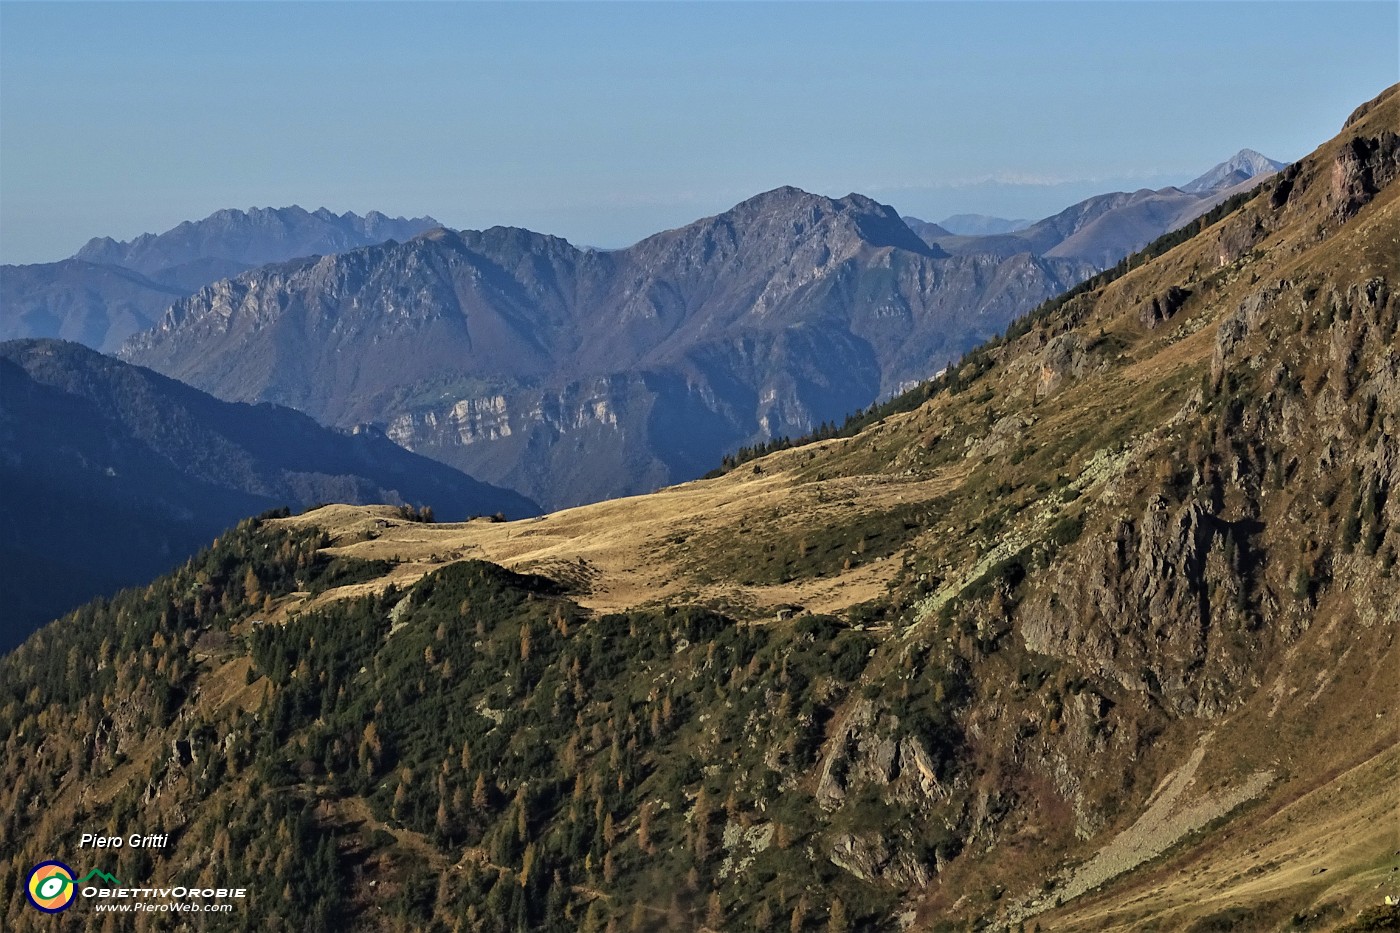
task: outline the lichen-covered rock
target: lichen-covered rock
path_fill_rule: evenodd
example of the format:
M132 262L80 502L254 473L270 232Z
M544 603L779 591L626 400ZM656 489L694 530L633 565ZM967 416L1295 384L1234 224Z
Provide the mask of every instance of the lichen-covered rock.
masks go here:
M882 882L905 888L920 888L926 886L932 877L928 867L911 856L904 849L892 847L884 836L875 832L863 833L840 833L833 839L828 851L828 857L833 864L866 882Z
M1065 381L1079 378L1084 374L1086 365L1086 355L1084 341L1077 332L1071 332L1052 339L1043 352L1041 370L1036 392L1037 396L1047 396L1054 393Z

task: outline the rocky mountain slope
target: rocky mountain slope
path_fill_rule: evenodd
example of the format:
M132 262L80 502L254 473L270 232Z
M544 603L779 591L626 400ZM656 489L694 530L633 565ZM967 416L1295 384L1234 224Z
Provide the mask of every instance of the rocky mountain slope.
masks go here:
M373 210L363 218L351 212L339 216L323 208L311 213L296 206L276 209L221 210L200 221L187 221L161 234L146 234L125 243L106 237L91 240L71 258L57 263L0 266L0 338L53 337L75 341L103 351L115 350L125 338L153 326L167 306L207 284L266 263L337 252L396 239L403 241L438 225L432 218L390 218Z
M127 882L252 880L286 896L251 899L236 917L201 916L202 929L867 930L1369 930L1395 925L1400 762L1397 547L1400 524L1400 302L1400 88L1391 88L1348 120L1341 134L1267 183L1055 301L927 384L872 413L860 431L775 453L713 479L516 523L403 526L382 510L338 506L240 528L170 577L60 620L0 663L0 894L20 930L40 927L19 886L39 858L72 856L83 824L173 835L159 856L127 849L99 862Z
M283 506L302 508L324 501L385 502L431 507L446 518L502 512L517 518L536 513L537 506L517 494L482 484L445 466L410 453L372 432L351 436L324 429L300 413L274 407L226 403L154 373L70 343L31 339L0 344L0 489L0 549L7 572L0 576L0 601L7 607L0 630L0 650L11 648L41 624L96 595L148 580L176 565L241 518Z
M158 328L129 342L122 355L228 399L275 401L342 427L370 421L407 446L554 507L644 491L704 473L724 452L747 442L804 432L927 376L972 343L999 332L1014 316L1094 271L1084 262L1020 256L952 258L921 241L890 208L855 194L837 201L786 187L751 198L726 213L653 236L623 251L582 251L559 239L522 230L434 231L410 242L270 267L212 285L172 307Z

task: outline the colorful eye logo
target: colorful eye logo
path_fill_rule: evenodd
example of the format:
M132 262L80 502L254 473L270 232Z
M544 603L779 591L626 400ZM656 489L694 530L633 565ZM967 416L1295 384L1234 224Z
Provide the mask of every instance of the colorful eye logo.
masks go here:
M66 865L57 861L46 861L35 866L29 874L26 886L26 890L29 901L36 909L48 913L58 913L71 906L76 894L73 871Z

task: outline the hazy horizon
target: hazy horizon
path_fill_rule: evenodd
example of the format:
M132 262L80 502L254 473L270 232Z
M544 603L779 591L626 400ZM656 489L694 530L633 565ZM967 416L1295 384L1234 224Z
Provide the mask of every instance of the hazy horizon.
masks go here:
M0 4L0 262L55 262L97 235L128 239L233 207L291 205L434 218L454 228L520 226L609 249L726 209L760 191L787 184L834 197L857 191L929 221L964 212L1036 219L1096 193L1184 183L1245 147L1291 161L1336 131L1349 112L1397 78L1396 5L1358 2L1278 4L591 4Z

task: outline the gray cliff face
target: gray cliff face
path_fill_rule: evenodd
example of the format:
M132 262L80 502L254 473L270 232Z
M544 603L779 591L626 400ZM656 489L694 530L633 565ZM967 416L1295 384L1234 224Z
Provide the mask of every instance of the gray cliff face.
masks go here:
M342 427L372 421L406 446L556 506L642 491L699 475L737 445L803 433L932 374L975 342L999 332L1013 317L1096 271L1080 260L979 254L953 257L919 239L891 209L858 195L832 200L787 187L755 197L722 214L609 253L579 250L562 240L517 229L455 232L439 228L413 240L273 266L213 284L171 307L157 327L126 345L122 355L228 399L284 403Z

